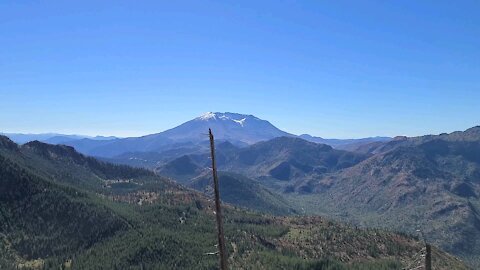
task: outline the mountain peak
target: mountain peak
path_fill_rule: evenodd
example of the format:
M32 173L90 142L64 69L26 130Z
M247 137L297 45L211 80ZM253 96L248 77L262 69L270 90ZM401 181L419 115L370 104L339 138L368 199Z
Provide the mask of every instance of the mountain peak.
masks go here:
M6 136L0 135L0 148L7 148L5 149L13 150L17 149L17 144L15 143Z
M196 119L198 120L202 120L206 121L204 120L216 119L216 114L212 112L207 112L203 114Z
M77 162L84 162L87 158L82 154L76 151L73 147L65 145L54 145L45 143L38 141L31 141L21 146L24 148L30 149L38 154L51 159L68 158L73 160Z
M260 120L260 119L252 115L248 115L235 113L227 112L222 113L220 112L207 112L202 115L196 118L195 120L200 121L232 121L242 127L244 126L246 121L249 120Z

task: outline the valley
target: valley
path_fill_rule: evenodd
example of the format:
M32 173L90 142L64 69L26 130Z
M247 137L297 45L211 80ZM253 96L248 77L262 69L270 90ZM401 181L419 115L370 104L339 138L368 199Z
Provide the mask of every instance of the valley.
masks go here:
M123 139L101 140L100 145L114 143L117 156L92 158L79 153L74 148L64 145L51 145L35 141L18 145L3 137L2 142L2 157L8 166L26 173L34 172L34 180L53 189L60 188L64 198L54 201L89 201L89 207L75 212L89 211L105 223L101 230L86 224L93 231L92 240L84 239L68 240L68 245L53 247L54 239L36 244L39 249L31 254L22 253L18 240L8 239L10 253L17 263L38 257L51 258L43 262L57 264L72 254L66 247L72 245L83 251L76 253L72 265L95 261L94 254L125 248L123 243L138 235L169 242L178 240L162 238L183 223L199 227L206 235L213 238L214 228L211 212L212 185L209 154L206 141L197 136L204 127L223 125L216 147L220 181L221 198L227 204L226 225L232 237L238 240L231 243L237 253L240 248L244 253L230 257L232 264L248 261L255 263L271 256L280 264L309 267L327 258L333 260L324 263L363 270L361 262L378 263L387 269L399 267L409 262L410 250L418 249L423 239L439 247L438 256L450 259L443 251L459 257L472 267L480 263L477 255L480 250L480 158L480 127L475 127L463 132L409 138L407 137L368 139L345 143L348 147L333 146L305 140L300 137L283 132L276 132L272 125L253 116L215 113L197 118L180 126L182 132L193 123L198 130L187 134L171 144L175 128L167 132L169 139L164 135L147 136L136 139ZM337 251L339 243L351 241L365 234L386 233L381 243L344 245ZM255 126L254 137L248 132L241 136L244 141L229 141L239 130L248 127L250 121L259 121L267 130ZM153 242L146 240L138 248L148 248L154 257L120 262L124 266L144 262L168 251L151 251ZM208 249L206 238L198 243L194 242L179 243L175 250L186 245ZM39 187L25 187L33 192L31 198L27 196L25 204L34 203ZM391 240L390 245L411 245L391 250L378 247ZM167 223L154 224L155 217L169 217ZM243 232L243 236L237 235L234 228L252 228ZM297 256L308 258L306 265L296 260ZM446 259L440 264L449 265L460 263ZM280 229L284 232L272 235L265 231ZM86 138L69 143L85 145ZM33 227L19 235L33 234ZM147 140L149 147L163 145L160 149L144 147ZM134 256L131 250L126 250L124 256ZM46 223L44 228L53 228L57 225ZM371 254L373 246L381 256ZM215 260L210 258L205 265L214 264ZM81 199L71 195L76 190ZM72 237L60 234L55 237L65 238ZM258 247L265 257L259 258ZM21 224L28 224L29 220L22 220ZM41 253L51 249L52 254ZM60 206L47 204L47 208ZM33 245L28 241L22 245ZM322 230L323 224L330 224Z
M0 199L0 231L2 235L0 265L4 269L24 268L31 269L49 269L61 267L69 269L126 269L156 268L213 269L217 263L217 256L205 255L215 250L216 239L212 202L207 196L185 188L169 180L155 175L150 171L105 163L79 154L71 147L50 145L34 141L20 147L5 137L0 137L1 186ZM401 269L402 265L415 263L415 255L421 253L422 245L419 240L408 236L381 230L359 229L318 217L288 217L264 215L225 205L225 225L228 243L229 263L233 268L252 269L310 269L316 267L328 269ZM443 269L466 269L462 262L436 249L435 263ZM129 183L134 185L112 187L112 183Z

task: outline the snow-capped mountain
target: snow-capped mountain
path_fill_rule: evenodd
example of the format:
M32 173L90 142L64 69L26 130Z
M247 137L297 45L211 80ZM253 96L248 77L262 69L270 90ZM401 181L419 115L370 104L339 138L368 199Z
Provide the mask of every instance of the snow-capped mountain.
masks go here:
M211 128L217 141L228 141L234 144L241 145L248 145L278 137L285 136L295 136L277 128L269 122L258 118L252 115L233 113L208 112L200 116L171 129L155 134L148 135L141 137L118 139L113 141L97 142L89 143L89 139L84 139L77 142L70 142L69 145L86 154L103 157L113 157L124 153L133 152L160 152L177 148L186 148L201 144L208 140L208 129Z
M111 140L100 140L93 138L84 138L79 140L63 141L60 143L75 147L76 150L88 155L110 158L115 157L126 154L131 157L139 158L145 154L160 153L164 153L162 155L170 157L193 152L208 148L208 129L211 128L217 141L228 141L233 144L239 146L245 146L283 136L292 137L297 136L278 129L267 121L251 115L226 112L208 112L202 115L171 129L159 133L138 137L125 138L121 139L115 138ZM390 138L373 138L346 140L325 139L308 135L302 135L299 137L316 143L323 143L331 145L340 149L353 149L360 144L376 141L386 141Z
M160 134L167 137L172 140L177 141L202 141L207 139L205 133L211 128L217 140L227 140L233 143L253 144L260 141L267 140L277 137L284 136L295 136L277 128L269 122L258 118L252 115L248 115L235 113L229 113L209 112L198 117L179 126L161 133Z

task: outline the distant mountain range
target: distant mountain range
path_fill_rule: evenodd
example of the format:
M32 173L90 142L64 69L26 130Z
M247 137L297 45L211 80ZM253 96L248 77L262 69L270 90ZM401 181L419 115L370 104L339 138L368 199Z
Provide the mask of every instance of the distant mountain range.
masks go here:
M90 137L78 135L46 134L3 134L20 144L35 140L55 144L63 144L71 146L84 154L111 159L115 161L128 163L128 160L141 160L144 153L162 153L162 158L168 155L169 159L194 152L200 153L208 147L206 132L210 127L213 131L217 141L228 141L234 145L242 147L279 137L299 137L312 142L330 145L335 148L350 150L367 143L389 141L389 137L378 137L359 139L325 139L304 134L299 136L280 130L269 122L251 115L232 113L209 112L196 118L171 129L155 134L138 137L125 138L107 137Z
M381 136L365 138L357 139L326 139L319 137L315 137L307 134L303 134L299 136L299 137L305 140L312 142L329 145L335 148L344 150L355 151L359 147L366 144L377 142L386 142L391 140L393 138L387 137L381 137Z
M117 139L117 137L111 136L97 136L91 137L93 136L79 135L68 135L56 133L27 134L19 133L0 133L0 134L8 137L16 143L21 144L36 140L39 141L52 144L60 144L82 139L99 140L99 141L104 140L110 140Z

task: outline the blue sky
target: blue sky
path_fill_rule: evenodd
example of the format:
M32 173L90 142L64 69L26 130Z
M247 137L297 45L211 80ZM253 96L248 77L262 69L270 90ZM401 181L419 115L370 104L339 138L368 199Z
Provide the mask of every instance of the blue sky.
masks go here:
M480 124L480 1L27 1L2 0L0 4L0 132L54 132L98 135L136 136L163 131L208 111L226 111L252 114L270 121L278 127L293 133L307 133L321 137L351 138L380 135L418 135L462 130Z

